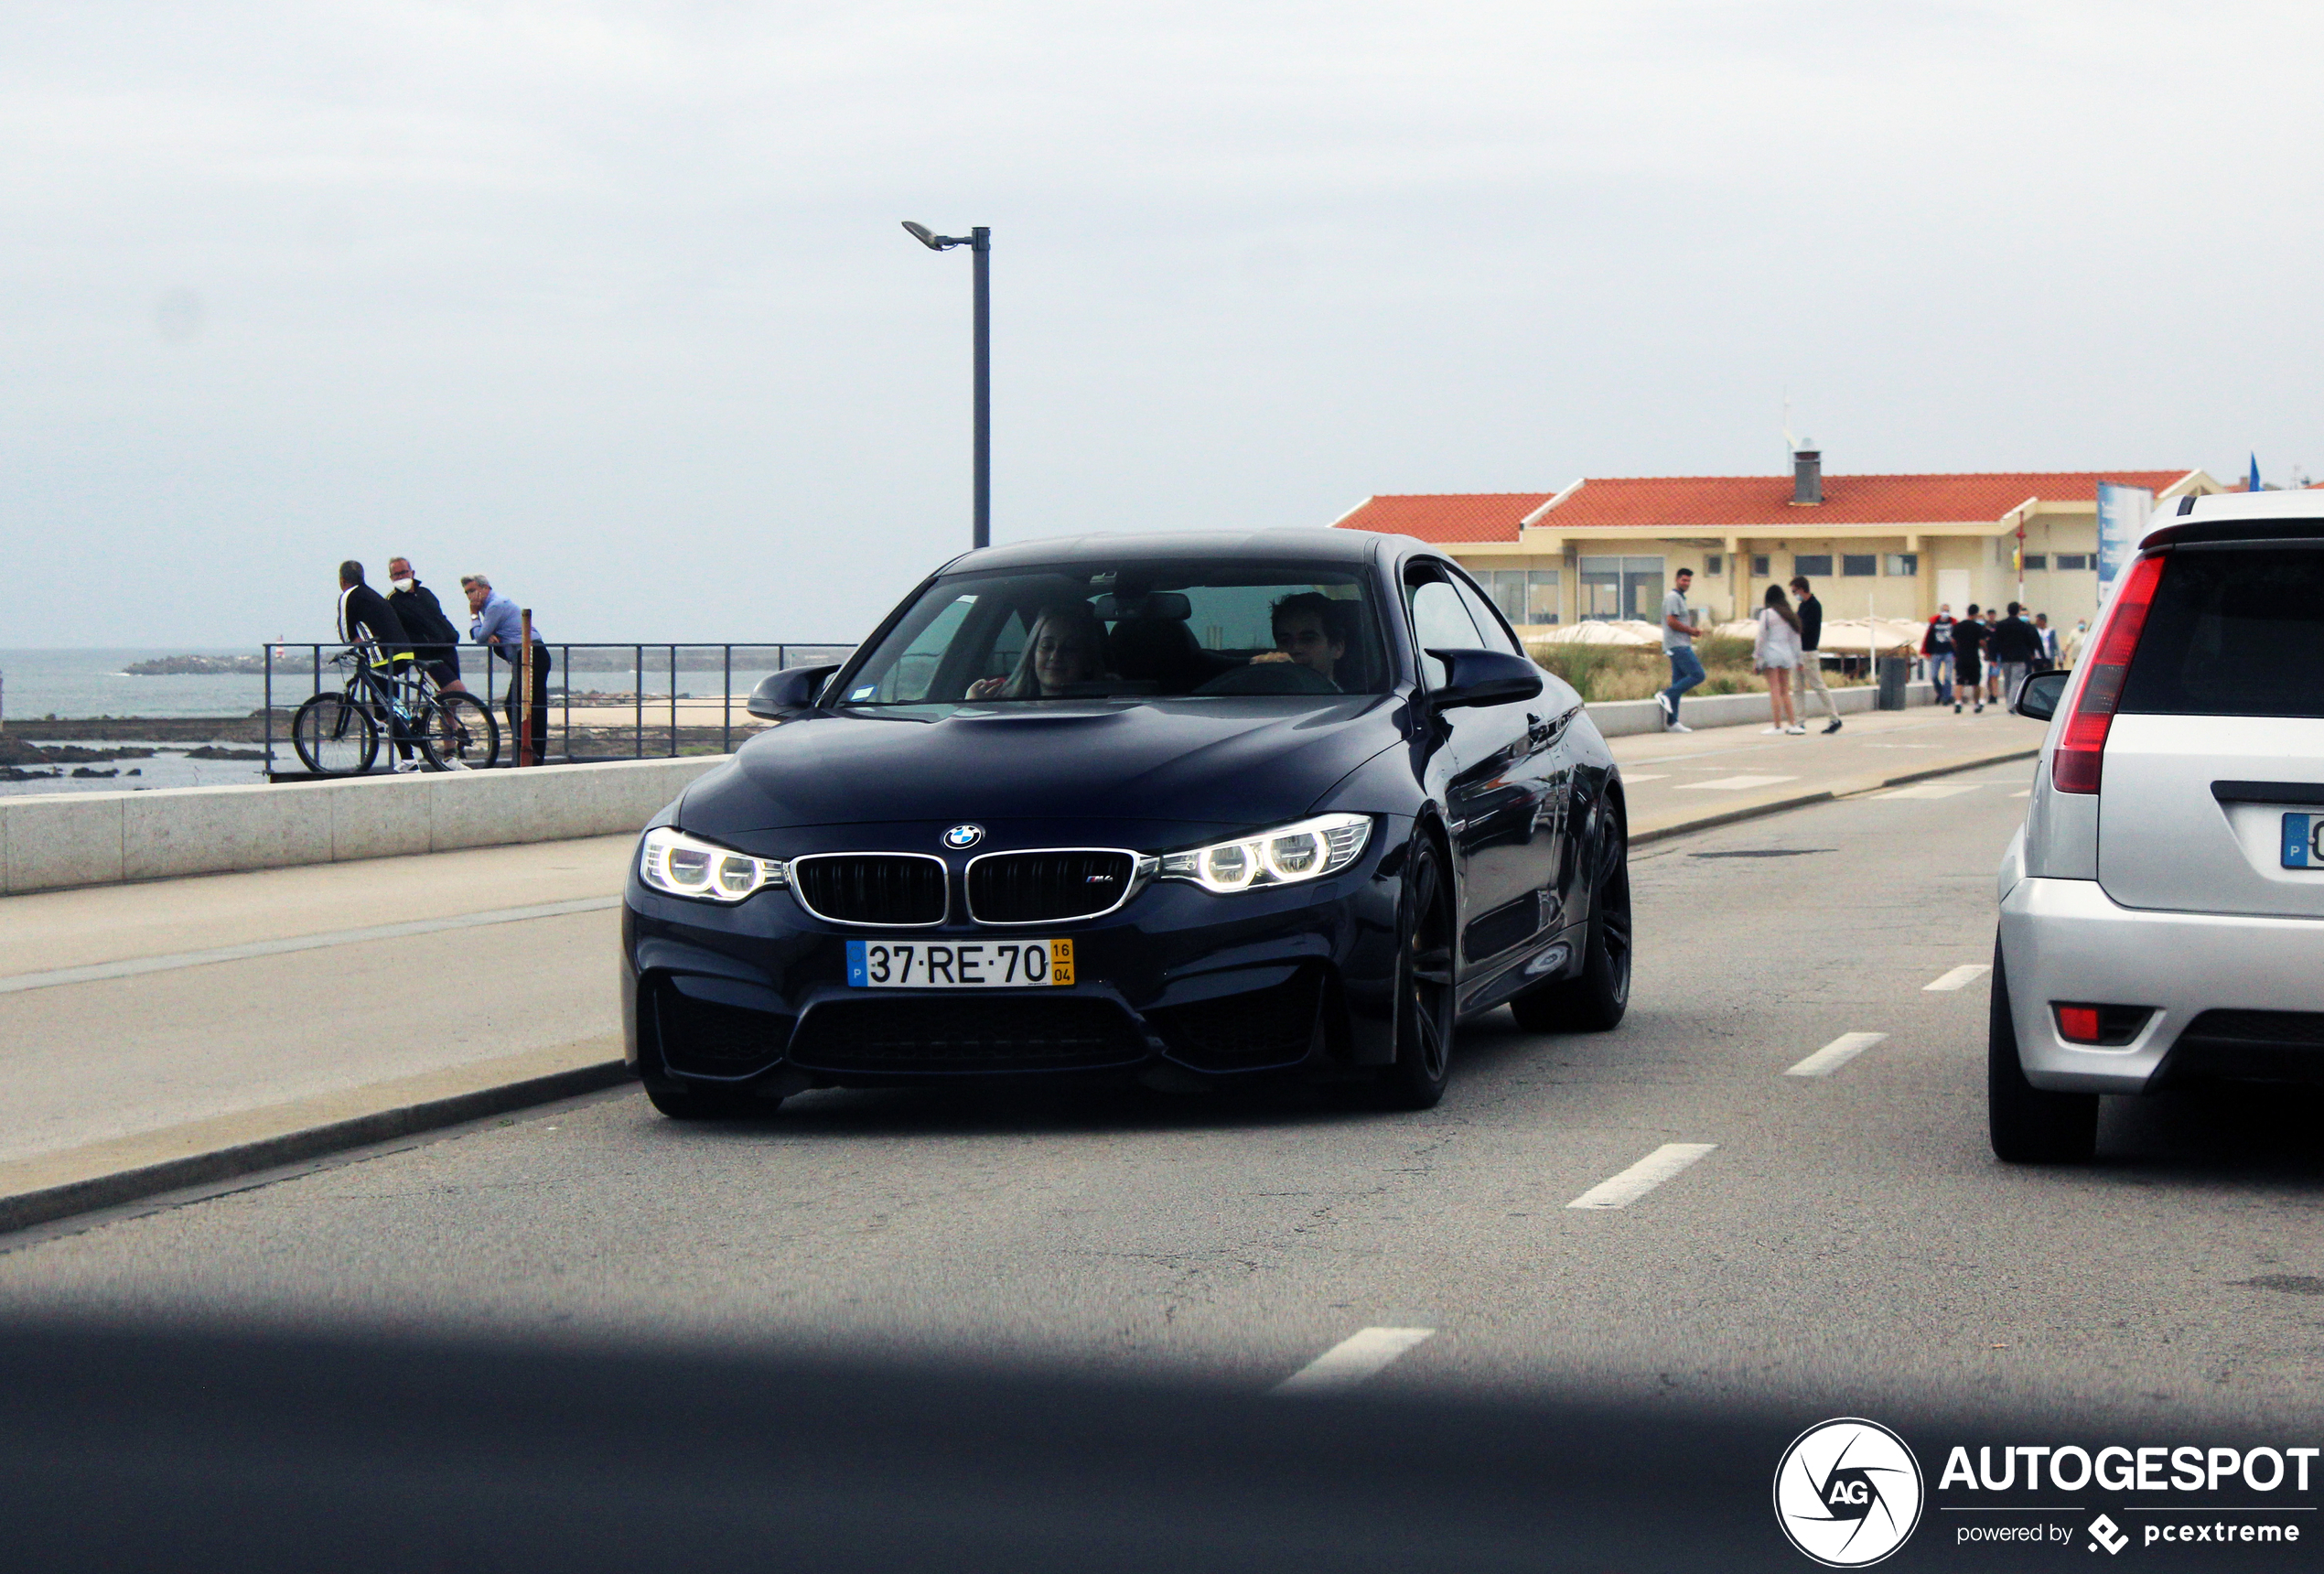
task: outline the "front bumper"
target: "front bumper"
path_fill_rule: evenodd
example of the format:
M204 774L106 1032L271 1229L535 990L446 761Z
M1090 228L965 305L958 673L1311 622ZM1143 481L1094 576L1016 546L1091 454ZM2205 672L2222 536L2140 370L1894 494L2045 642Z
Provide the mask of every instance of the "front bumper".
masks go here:
M2001 905L1999 933L2022 1066L2035 1086L2061 1091L2136 1094L2180 1074L2202 1074L2215 1043L2187 1030L2208 1011L2306 1019L2324 1011L2324 921L2136 910L2113 902L2095 880L2028 878L2016 881ZM2133 1041L2117 1049L2070 1044L2057 1031L2052 1002L2145 1006L2157 1008ZM2324 1043L2309 1051L2295 1043L2259 1074L2324 1081Z
M1165 1063L1210 1078L1314 1063L1381 1064L1393 1057L1391 988L1405 826L1383 825L1350 868L1313 883L1220 896L1182 881L1153 880L1112 915L1033 927L1041 937L1074 941L1076 983L1032 989L871 990L847 986L848 940L986 941L1029 932L957 922L903 933L826 922L811 916L786 889L768 889L732 908L667 896L629 879L625 899L621 977L627 1059L636 1074L655 1082L864 1086L1002 1074L1133 1073ZM909 1040L935 1041L914 1054Z

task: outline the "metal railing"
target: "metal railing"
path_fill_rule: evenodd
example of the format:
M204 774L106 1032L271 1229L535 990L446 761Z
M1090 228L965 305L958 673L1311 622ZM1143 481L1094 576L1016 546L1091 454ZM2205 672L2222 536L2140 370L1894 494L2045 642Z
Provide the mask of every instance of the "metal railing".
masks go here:
M739 738L766 726L744 709L750 689L775 671L841 663L855 648L852 643L782 641L720 644L679 643L543 642L552 661L546 683L549 749L543 763L574 763L732 751ZM264 648L265 742L270 780L309 774L288 749L287 717L309 696L341 687L344 674L328 660L344 643L271 644ZM464 685L492 707L504 728L500 764L514 764L516 729L507 704L517 683L512 666L479 646L458 646ZM599 674L627 676L629 687L608 691L580 687L581 679ZM422 661L441 659L446 646L414 645ZM279 769L274 746L283 743L289 769ZM715 720L712 720L712 697L694 691L715 685Z

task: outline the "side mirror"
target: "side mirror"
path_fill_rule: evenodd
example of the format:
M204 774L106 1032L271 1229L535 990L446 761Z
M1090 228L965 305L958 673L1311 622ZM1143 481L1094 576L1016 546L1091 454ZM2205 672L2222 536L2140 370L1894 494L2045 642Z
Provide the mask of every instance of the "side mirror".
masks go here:
M2011 706L2013 713L2034 719L2047 721L2054 717L2065 688L2071 676L2071 671L2053 670L2033 674L2020 686Z
M1529 660L1504 652L1482 650L1428 650L1428 654L1446 663L1447 680L1428 696L1434 709L1498 705L1531 699L1541 694L1544 687L1542 670Z
M778 672L761 680L755 687L746 705L749 716L779 721L813 708L815 696L838 669L836 664L815 667L794 668Z

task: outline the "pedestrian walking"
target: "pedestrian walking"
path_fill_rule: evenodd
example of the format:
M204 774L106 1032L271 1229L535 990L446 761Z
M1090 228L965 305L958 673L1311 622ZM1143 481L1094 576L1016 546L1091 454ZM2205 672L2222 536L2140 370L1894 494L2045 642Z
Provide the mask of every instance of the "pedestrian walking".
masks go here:
M1798 721L1792 696L1793 672L1801 658L1801 623L1780 586L1768 586L1762 609L1757 613L1752 666L1765 676L1770 694L1772 723L1764 732L1804 735L1805 728Z
M547 728L547 680L552 663L537 623L532 629L530 695L523 696L529 703L520 706L525 641L522 614L514 602L495 591L488 577L470 573L460 580L473 617L469 636L474 642L490 647L490 653L510 663L511 671L504 705L512 737L524 741L527 729L520 724L521 714L530 718L528 756L534 764L541 763L545 752Z
M1991 652L2000 703L2007 705L2012 702L2041 655L2041 642L2035 626L2023 617L2021 604L2013 601L2007 605L2007 616L1994 626L1991 640Z
M2050 670L2058 664L2059 647L2057 631L2050 624L2045 613L2037 613L2032 621L2040 644L2040 652L2036 661L2034 670L2038 672Z
M1984 707L1982 661L1986 626L1980 618L1978 605L1972 603L1952 631L1956 681L1953 704L1955 714L1962 713L1964 693L1974 705L1974 714L1981 714Z
M439 689L448 692L465 692L458 659L459 632L442 609L436 594L416 578L408 558L399 555L389 560L391 589L386 599L410 638L416 660L434 678Z
M2061 666L2071 669L2075 665L2088 632L2088 620L2078 620L2074 628L2064 632L2060 640L2059 662Z
M1993 652L1993 641L2000 618L1998 609L1989 606L1985 610L1983 633L1985 693L1986 703L2000 703L1998 665Z
M1693 577L1692 568L1679 567L1673 575L1673 589L1663 598L1662 642L1670 666L1672 683L1656 695L1665 730L1684 733L1693 730L1679 720L1679 703L1685 691L1705 682L1705 674L1693 642L1699 629L1685 599Z
M1935 704L1943 705L1953 702L1953 633L1956 621L1951 612L1949 603L1941 603L1935 617L1931 619L1924 633L1921 650L1935 693Z
M1826 736L1841 729L1843 724L1835 704L1823 677L1819 652L1823 609L1807 578L1796 576L1789 582L1796 598L1794 608L1799 621L1800 652L1793 714L1796 718L1803 717L1811 687L1822 699L1830 717L1823 731Z

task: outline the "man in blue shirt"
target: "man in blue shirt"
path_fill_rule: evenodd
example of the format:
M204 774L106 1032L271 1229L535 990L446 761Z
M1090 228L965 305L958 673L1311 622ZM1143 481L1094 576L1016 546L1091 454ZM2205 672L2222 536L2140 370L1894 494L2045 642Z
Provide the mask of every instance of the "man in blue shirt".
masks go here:
M461 579L473 618L469 635L474 642L487 646L495 656L511 663L511 671L505 704L512 742L522 742L519 717L524 634L522 611L512 600L495 592L488 577L471 573ZM545 750L547 728L547 680L552 663L537 622L532 629L531 692L528 706L531 737L529 750L520 750L520 760L527 756L533 764L541 763Z

